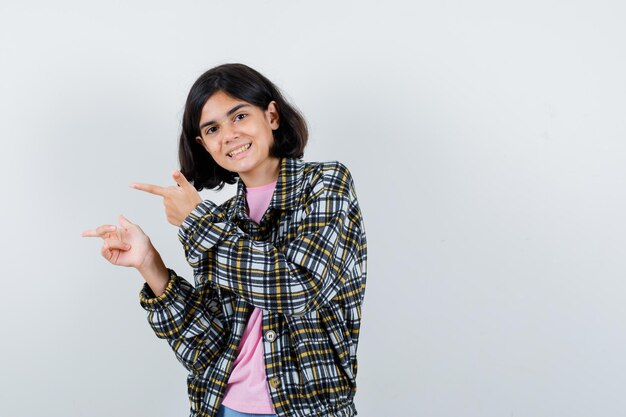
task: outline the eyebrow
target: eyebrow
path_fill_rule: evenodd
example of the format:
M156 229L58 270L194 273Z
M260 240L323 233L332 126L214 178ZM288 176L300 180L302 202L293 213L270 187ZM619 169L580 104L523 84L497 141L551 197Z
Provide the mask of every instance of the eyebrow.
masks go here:
M226 114L226 116L230 116L231 115L241 108L247 106L249 106L249 104L243 103L238 105L237 105L230 109ZM203 128L213 124L217 121L213 120L204 123L200 125L199 130L202 130Z

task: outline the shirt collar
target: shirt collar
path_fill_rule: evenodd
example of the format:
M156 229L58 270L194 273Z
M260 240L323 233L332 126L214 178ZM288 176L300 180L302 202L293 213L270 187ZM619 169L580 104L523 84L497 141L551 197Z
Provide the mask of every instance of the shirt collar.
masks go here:
M276 185L268 209L287 210L291 210L295 208L300 199L302 188L304 164L302 160L294 158L281 158L279 168L279 173ZM245 185L242 180L238 178L236 195L234 204L237 215L245 218L246 207L245 190Z

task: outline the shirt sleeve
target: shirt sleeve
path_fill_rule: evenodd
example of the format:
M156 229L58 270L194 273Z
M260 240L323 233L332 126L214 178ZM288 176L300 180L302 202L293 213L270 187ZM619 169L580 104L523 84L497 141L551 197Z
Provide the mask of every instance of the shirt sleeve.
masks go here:
M207 199L189 214L179 229L179 238L184 247L186 258L197 274L207 274L207 279L237 294L256 307L285 314L300 315L319 308L335 296L351 273L355 264L360 243L360 212L349 171L343 166L343 170L320 176L311 187L305 204L303 217L297 226L296 237L279 249L270 242L254 240L224 216L220 208Z
M194 288L183 278L179 276L173 270L169 269L170 279L164 292L156 297L146 282L140 292L140 304L148 313L148 321L158 338L166 339L178 359L188 371L201 372L219 350L220 342L224 335L223 327L219 312L220 308L215 296L214 291L207 286L200 288Z

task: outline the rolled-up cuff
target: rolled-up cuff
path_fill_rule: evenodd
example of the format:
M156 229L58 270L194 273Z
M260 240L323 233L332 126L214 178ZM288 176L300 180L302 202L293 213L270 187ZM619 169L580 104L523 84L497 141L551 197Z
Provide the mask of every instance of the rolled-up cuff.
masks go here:
M182 243L185 250L185 254L187 255L190 249L189 238L197 230L199 221L204 218L209 217L212 219L217 219L220 215L219 207L216 204L209 200L205 200L196 206L184 220L178 230L178 240Z
M154 311L162 309L171 303L176 297L176 290L178 286L178 277L174 270L167 268L170 278L164 292L160 295L156 297L146 281L143 285L139 294L140 298L140 304L145 310Z
M184 220L180 227L182 229L188 229L196 225L197 220L207 215L212 215L217 216L219 213L218 206L210 200L204 200L194 208Z

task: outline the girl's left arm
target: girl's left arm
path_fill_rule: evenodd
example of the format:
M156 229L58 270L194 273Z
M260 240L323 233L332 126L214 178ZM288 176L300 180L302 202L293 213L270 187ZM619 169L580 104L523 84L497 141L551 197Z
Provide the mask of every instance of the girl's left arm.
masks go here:
M280 250L270 242L254 240L223 215L215 204L207 200L200 204L185 220L179 230L179 238L184 247L187 260L198 274L203 274L220 286L237 294L256 307L281 313L298 315L317 309L327 303L345 286L350 286L350 295L360 303L365 284L365 261L366 245L361 214L349 171L341 165L343 171L321 176L312 187L305 215L298 226L297 237L289 242Z

